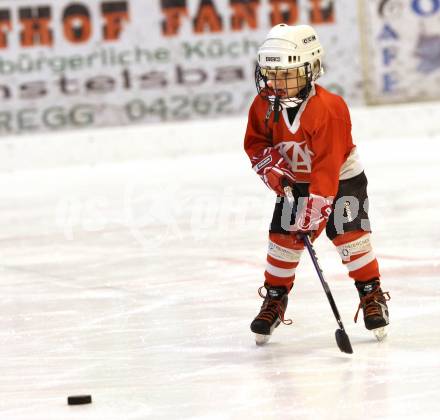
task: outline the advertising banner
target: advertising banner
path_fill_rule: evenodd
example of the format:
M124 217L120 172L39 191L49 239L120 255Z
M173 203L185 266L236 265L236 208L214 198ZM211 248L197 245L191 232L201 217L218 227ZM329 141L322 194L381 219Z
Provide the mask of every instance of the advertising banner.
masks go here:
M363 0L364 18L364 45L363 64L366 83L366 96L368 103L375 104L440 99L440 0Z
M321 79L323 85L345 97L349 103L360 103L363 98L357 20L357 2L349 0L156 0L0 0L0 135L40 131L218 117L245 113L255 94L254 73L256 53L269 29L277 23L301 24L306 23L313 25L319 34L326 53L327 74Z

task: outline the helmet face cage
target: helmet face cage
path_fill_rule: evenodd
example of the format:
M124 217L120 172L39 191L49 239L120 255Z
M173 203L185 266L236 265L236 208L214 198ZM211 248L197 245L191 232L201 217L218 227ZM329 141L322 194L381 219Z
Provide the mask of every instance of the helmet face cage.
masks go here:
M288 106L296 106L302 103L308 96L312 88L312 82L315 78L313 74L311 63L306 62L301 66L290 69L286 68L274 68L276 69L262 67L257 63L255 71L255 81L258 94L273 105L277 100L281 105ZM289 90L296 90L295 96L289 96ZM270 79L271 86L267 85Z

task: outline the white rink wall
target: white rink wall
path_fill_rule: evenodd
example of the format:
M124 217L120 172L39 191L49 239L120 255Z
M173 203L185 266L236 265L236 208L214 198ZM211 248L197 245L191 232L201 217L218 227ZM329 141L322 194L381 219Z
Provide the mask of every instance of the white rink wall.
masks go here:
M198 121L191 121L109 128L67 132L5 137L0 140L0 172L6 172L80 165L92 166L100 164L121 162L133 160L148 160L158 157L169 157L201 153L242 151L242 141L246 126L246 116L232 118ZM440 102L355 108L351 109L353 128L353 136L356 142L362 142L366 140L394 139L405 139L440 136Z

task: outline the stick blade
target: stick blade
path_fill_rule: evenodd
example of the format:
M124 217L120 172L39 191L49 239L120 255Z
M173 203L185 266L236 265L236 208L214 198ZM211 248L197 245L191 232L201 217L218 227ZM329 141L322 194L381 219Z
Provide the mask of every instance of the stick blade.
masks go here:
M352 354L353 350L348 336L346 332L342 329L337 329L335 333L335 336L337 344L340 350L345 353Z

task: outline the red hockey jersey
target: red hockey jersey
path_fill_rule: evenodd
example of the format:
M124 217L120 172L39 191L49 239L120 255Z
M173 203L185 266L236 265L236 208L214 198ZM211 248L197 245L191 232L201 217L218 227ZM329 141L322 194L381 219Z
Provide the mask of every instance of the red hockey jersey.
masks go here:
M334 197L338 189L339 180L351 178L361 173L363 169L358 157L351 135L351 122L348 109L343 99L320 86L315 85L306 101L302 103L292 124L290 124L286 109L280 112L279 121L275 124L273 111L266 125L265 120L268 108L268 102L259 96L255 98L249 112L247 128L243 147L250 158L259 154L267 147L275 147L289 164L298 182L310 183L309 192L326 197Z

